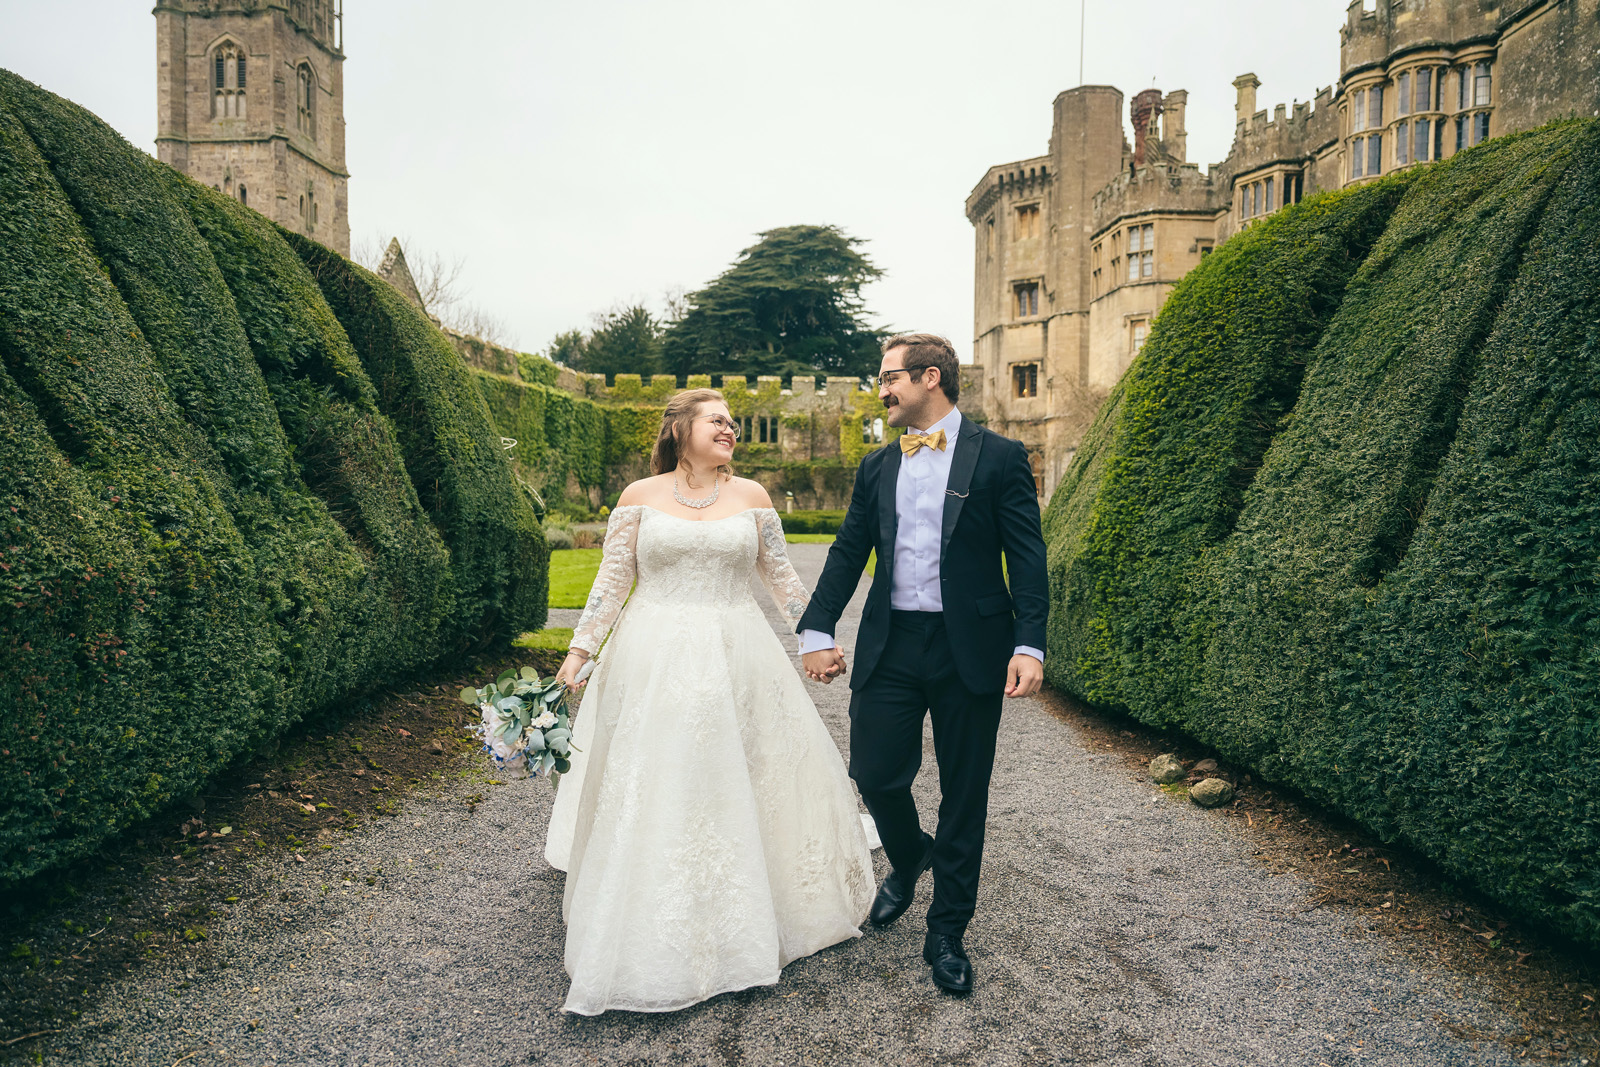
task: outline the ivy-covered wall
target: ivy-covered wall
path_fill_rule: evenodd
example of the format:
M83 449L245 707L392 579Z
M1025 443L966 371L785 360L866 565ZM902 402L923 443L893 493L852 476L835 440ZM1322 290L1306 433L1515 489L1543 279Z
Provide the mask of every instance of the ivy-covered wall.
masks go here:
M1289 208L1228 242L1181 282L1054 496L1045 519L1053 590L1048 679L1086 699L1185 730L1239 761L1428 854L1453 876L1592 945L1600 946L1600 787L1590 769L1600 760L1600 478L1600 256L1600 123L1587 120L1495 140L1446 162Z
M552 509L567 505L589 509L618 494L629 482L649 474L648 462L667 400L679 390L672 375L659 375L647 384L637 375L618 374L610 387L598 376L583 376L562 384L531 381L478 369L473 371L498 433L504 437L520 478ZM897 438L900 430L883 425L883 439L868 439L873 426L885 413L874 391L862 389L854 379L831 379L825 393L804 379L787 391L777 377L761 378L751 388L742 376L690 376L685 388L721 388L732 414L750 428L734 453L735 471L764 484L780 507L791 493L802 509L833 509L847 506L856 468L867 452Z
M80 109L0 70L0 881L11 882L93 851L110 833L199 788L206 778L306 714L414 672L469 645L502 640L543 623L546 552L529 504L520 498L480 402L429 361L431 324L405 307L372 310L409 349L386 351L374 379L295 249L267 219L157 163ZM426 505L416 491L425 471L439 483Z

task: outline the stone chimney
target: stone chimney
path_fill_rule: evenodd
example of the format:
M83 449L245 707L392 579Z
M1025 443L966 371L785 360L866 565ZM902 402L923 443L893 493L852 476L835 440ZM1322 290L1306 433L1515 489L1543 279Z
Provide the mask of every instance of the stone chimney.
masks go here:
M1148 163L1155 162L1147 148L1149 142L1156 139L1157 122L1160 116L1163 97L1158 89L1148 89L1136 94L1130 104L1130 117L1133 125L1134 163L1135 168L1143 167Z
M1257 90L1261 84L1259 78L1251 72L1234 79L1233 84L1237 91L1236 114L1236 124L1243 125L1247 123L1256 111Z
M1168 94L1163 101L1163 113L1162 126L1164 147L1169 157L1178 163L1187 163L1185 119L1188 93L1184 90L1178 90Z

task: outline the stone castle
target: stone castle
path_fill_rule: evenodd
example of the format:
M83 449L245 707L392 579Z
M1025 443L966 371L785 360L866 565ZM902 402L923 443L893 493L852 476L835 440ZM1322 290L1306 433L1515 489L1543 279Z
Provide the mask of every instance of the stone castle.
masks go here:
M1600 115L1600 0L1354 0L1341 30L1340 80L1307 102L1257 111L1258 78L1248 73L1235 80L1237 132L1227 159L1203 172L1186 155L1187 92L1142 91L1130 101L1131 140L1123 130L1123 93L1111 86L1081 86L1056 97L1049 150L1043 155L990 168L966 200L966 215L976 231L974 364L964 382L992 429L1028 444L1041 497L1048 500L1100 405L1144 343L1156 315L1177 281L1230 235L1315 191L1333 189L1455 154L1493 136L1533 127L1560 117Z
M284 227L313 238L347 256L350 252L343 98L342 0L158 0L154 13L157 23L158 123L157 149L160 160L257 210Z

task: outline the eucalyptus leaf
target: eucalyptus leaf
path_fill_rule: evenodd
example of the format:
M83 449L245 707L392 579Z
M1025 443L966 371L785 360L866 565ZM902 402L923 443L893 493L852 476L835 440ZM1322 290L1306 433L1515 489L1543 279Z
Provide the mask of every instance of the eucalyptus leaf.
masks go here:
M459 695L462 702L471 705L479 704L479 695L478 690L471 688L463 688Z
M528 730L527 736L528 740L527 747L529 751L543 751L546 747L545 735L537 729Z
M571 730L558 727L544 731L545 742L550 745L555 745L569 741L571 736Z
M570 772L571 764L568 759L557 757L554 761L554 769L557 773L564 774Z
M520 677L525 680L537 682L538 678L538 673L536 669L530 666L523 666L520 670Z

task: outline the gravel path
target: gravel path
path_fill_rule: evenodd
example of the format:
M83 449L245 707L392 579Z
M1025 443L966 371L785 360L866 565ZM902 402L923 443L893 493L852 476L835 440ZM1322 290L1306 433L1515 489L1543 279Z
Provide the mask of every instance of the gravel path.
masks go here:
M259 896L212 936L221 968L200 973L150 968L114 988L80 1026L45 1046L46 1063L121 1064L240 1064L735 1064L960 1063L1420 1065L1512 1063L1506 1048L1459 1041L1438 1020L1496 1031L1509 1026L1453 973L1421 970L1385 942L1352 930L1351 914L1308 907L1313 886L1294 875L1274 877L1253 862L1247 831L1131 779L1117 757L1089 752L1034 700L1011 704L1003 721L979 911L967 935L979 985L969 1000L942 996L920 960L921 920L932 887L925 878L915 907L897 925L792 964L777 987L730 994L673 1015L570 1017L558 1011L565 987L559 914L562 878L541 860L551 792L539 781L492 787L474 815L454 796L409 800L406 813L302 864L287 862L260 871ZM844 741L848 689L810 686L835 737ZM808 584L819 574L827 546L794 545L790 553ZM922 775L918 800L930 814L936 807L936 776ZM864 583L838 637L851 649ZM485 789L462 782L461 796Z

